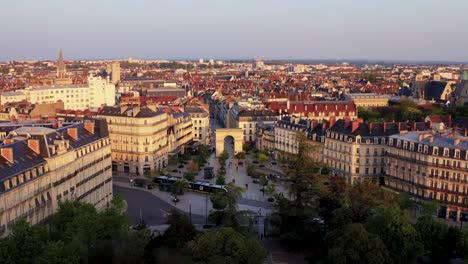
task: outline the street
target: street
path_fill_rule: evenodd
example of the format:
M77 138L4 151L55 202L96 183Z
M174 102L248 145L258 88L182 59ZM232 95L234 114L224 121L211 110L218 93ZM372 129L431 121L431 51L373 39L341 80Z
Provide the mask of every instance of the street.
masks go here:
M127 202L128 206L127 214L133 223L138 223L140 219L140 209L141 211L141 215L146 224L150 226L153 226L166 224L166 215L174 206L159 198L149 193L136 188L132 189L118 186L113 184L114 192L122 195ZM192 214L192 223L197 224L205 224L205 216L197 215ZM188 216L189 214L180 210L178 211Z

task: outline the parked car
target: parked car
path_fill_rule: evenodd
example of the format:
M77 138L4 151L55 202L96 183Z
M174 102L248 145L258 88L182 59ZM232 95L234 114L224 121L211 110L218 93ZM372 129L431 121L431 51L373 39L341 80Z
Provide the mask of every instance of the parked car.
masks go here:
M277 165L277 162L274 161L270 163L273 165Z

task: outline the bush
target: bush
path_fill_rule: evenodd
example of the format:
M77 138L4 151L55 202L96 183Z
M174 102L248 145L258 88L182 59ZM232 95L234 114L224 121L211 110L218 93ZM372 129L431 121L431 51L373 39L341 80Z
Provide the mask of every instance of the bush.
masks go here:
M189 172L184 172L183 177L187 180L189 181L193 181L195 178L193 173Z
M216 179L216 184L219 185L225 185L225 177L221 176L218 176Z

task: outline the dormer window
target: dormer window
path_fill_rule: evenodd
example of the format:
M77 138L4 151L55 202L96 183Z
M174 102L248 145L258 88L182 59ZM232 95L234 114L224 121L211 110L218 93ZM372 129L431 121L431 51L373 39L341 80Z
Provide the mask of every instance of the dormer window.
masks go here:
M456 149L458 150L455 150L455 158L460 158L460 150Z
M418 152L421 153L423 149L422 145L418 145Z
M426 144L424 147L424 153L427 154L428 154L428 147Z
M400 148L401 146L401 141L399 140L397 140L397 148Z
M403 144L403 149L407 149L408 147L408 142L405 141Z
M448 157L449 155L449 149L445 148L444 148L444 157Z
M410 151L414 151L414 143L410 143Z
M434 147L433 151L433 155L438 155L438 148L436 147Z

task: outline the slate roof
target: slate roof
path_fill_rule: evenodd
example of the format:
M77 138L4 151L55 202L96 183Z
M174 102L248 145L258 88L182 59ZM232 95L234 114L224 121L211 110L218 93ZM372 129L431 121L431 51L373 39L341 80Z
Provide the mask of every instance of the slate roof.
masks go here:
M443 93L447 84L447 82L441 81L431 81L427 83L425 89L425 99L430 100L437 100L437 99L441 100L442 93Z
M131 112L134 108L133 107L129 107L123 112L121 112L121 107L119 106L105 106L98 114L98 115L103 116L112 116L129 117L133 117ZM138 114L134 117L136 118L145 118L157 116L166 113L160 108L159 108L155 111L154 111L147 107L140 107Z
M329 131L346 135L354 137L358 136L363 137L387 137L391 135L397 134L401 131L428 131L429 128L427 126L424 122L397 122L375 123L359 123L357 128L353 132L352 127L352 121L350 121L346 127L346 120L340 119L335 122L332 127L329 128Z
M397 140L400 140L414 143L414 150L417 152L419 145L429 146L428 151L429 155L434 155L433 153L434 147L438 147L439 149L437 156L444 157L443 149L440 148L449 148L449 158L455 158L455 151L458 150L460 151L460 159L465 159L468 151L468 138L457 135L449 137L446 135L440 135L436 133L432 133L432 143L430 137L426 137L420 141L418 136L422 134L428 134L423 132L407 132L409 133L393 135L389 138L397 139L390 143L389 141L389 145L395 147L397 146ZM459 137L461 139L459 143L455 146L455 138ZM403 144L400 145L403 146Z
M78 148L96 141L109 135L106 120L94 120L94 134L87 131L84 127L84 123L78 123L65 127L56 130L44 127L21 127L13 131L9 134L8 138L13 138L15 142L5 145L1 145L0 148L13 148L13 156L14 160L13 164L0 155L0 181L14 176L24 171L28 170L46 163L46 159L53 156L48 150L48 146L54 143L54 140L62 140L62 135L64 140L69 140L69 151ZM28 147L26 139L39 139L40 154L37 154ZM78 134L78 139L75 140L70 137L67 132L67 128L77 128ZM0 184L0 188L2 188L3 184Z

